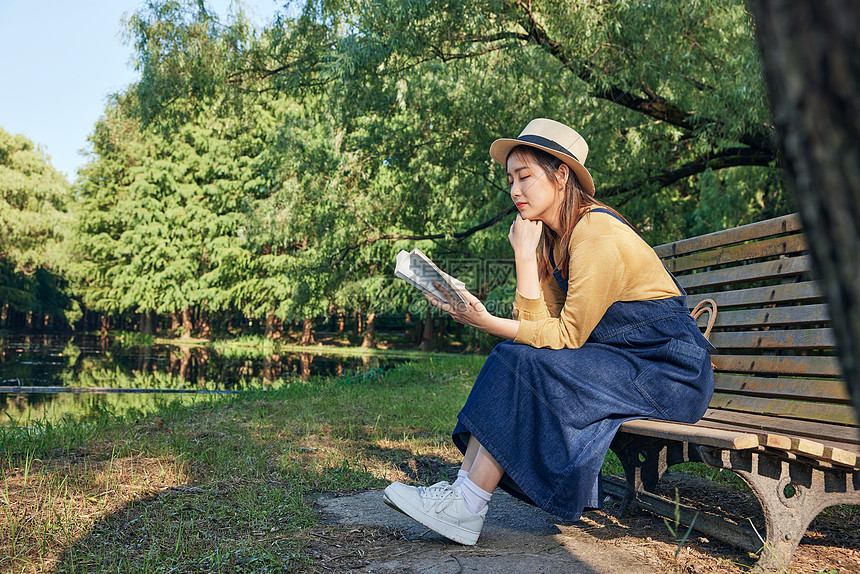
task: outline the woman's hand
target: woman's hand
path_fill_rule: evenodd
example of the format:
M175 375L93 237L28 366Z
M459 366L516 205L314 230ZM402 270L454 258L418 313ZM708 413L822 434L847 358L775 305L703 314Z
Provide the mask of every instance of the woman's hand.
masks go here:
M523 219L520 213L518 214L509 231L509 240L515 252L515 256L534 255L536 251L541 235L543 224L541 220L531 220Z
M424 294L430 304L450 314L456 322L461 323L486 331L494 316L490 313L479 299L464 289L462 293L468 303L465 304L438 283L433 283L434 287L445 296L445 300L443 301L431 295Z

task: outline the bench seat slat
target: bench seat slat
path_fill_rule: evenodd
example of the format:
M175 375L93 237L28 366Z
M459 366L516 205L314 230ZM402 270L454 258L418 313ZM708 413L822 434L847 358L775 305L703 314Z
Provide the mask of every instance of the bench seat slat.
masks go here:
M620 430L650 437L674 440L678 439L718 448L743 450L756 448L760 445L758 434L702 427L682 423L663 421L651 419L641 419L624 422Z
M688 305L691 309L704 299L713 299L721 310L735 307L746 307L766 304L790 302L795 303L805 303L822 301L824 297L824 291L816 281L803 281L805 282L762 287L755 287L743 289L688 295L687 299Z
M825 403L748 396L719 392L715 392L710 403L710 407L746 413L754 413L805 420L817 421L856 426L857 422L855 413L852 405L837 405Z
M715 373L715 387L717 391L736 394L778 398L788 398L798 400L825 401L835 403L850 404L851 399L844 382L838 379L814 379L754 377L722 373Z
M793 236L778 237L707 251L702 251L689 255L665 261L666 267L674 273L757 259L800 253L807 249L807 244L803 235L798 234Z
M820 443L821 456L797 452L803 456L854 468L860 467L860 446L843 443L831 440L825 437L809 438L805 444ZM729 431L744 432L744 427L736 423L727 423L711 420L706 418L696 424L711 428L715 428ZM776 433L769 433L773 444L770 448L787 452L795 452L791 447L785 448L786 444L794 445L797 439L798 449L801 449L798 437L783 437L783 442L774 439ZM766 446L768 434L765 430L759 434L761 444ZM749 427L746 431L755 433L756 429ZM807 450L820 450L816 448L801 447ZM796 434L787 429L786 434Z
M692 238L680 240L655 247L657 254L662 258L677 256L698 251L784 233L799 231L801 227L800 218L796 213L764 221L753 223Z
M801 305L760 309L725 311L719 309L719 304L714 328L725 327L753 327L776 326L797 326L830 322L829 306L825 304ZM700 327L704 328L708 320L708 314L702 314L699 318Z
M767 331L712 332L710 336L711 343L719 349L832 349L835 344L835 339L831 328L814 329L780 330Z
M805 375L811 377L839 377L841 372L837 356L776 356L754 355L712 355L711 359L719 372L725 372L755 374L788 375Z
M810 459L824 463L832 468L833 465L854 468L858 465L858 456L841 448L827 447L820 443L807 439L792 438L768 434L766 447L772 450L777 450L788 454L789 458L795 460L799 457Z
M751 413L741 413L719 409L709 408L698 425L719 428L729 427L739 431L781 434L792 436L805 437L821 442L827 446L834 446L860 454L860 432L856 427L811 421L784 418L761 414Z
M808 255L789 257L776 260L690 274L677 277L679 283L687 290L711 288L738 283L799 276L810 271L811 267L810 259Z

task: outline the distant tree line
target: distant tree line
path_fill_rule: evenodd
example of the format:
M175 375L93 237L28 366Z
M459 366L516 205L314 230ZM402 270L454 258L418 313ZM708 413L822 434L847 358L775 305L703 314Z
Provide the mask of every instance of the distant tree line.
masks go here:
M338 329L348 317L370 346L379 316L397 316L409 321L426 346L438 327L411 287L391 278L395 253L417 246L437 260L501 260L511 256L506 233L514 214L503 172L486 153L493 138L514 137L531 117L548 117L571 123L589 140L588 161L601 199L621 210L652 244L768 218L792 211L781 185L752 24L742 2L522 2L518 0L388 1L308 0L294 18L281 13L261 29L252 27L240 10L221 20L198 1L152 0L125 22L142 80L112 97L91 135L88 162L69 186L29 140L0 132L0 328L55 327L140 329L206 337L240 331L277 337L290 325L309 343L315 327ZM513 299L512 281L497 281L479 269L464 278L479 296L502 302Z

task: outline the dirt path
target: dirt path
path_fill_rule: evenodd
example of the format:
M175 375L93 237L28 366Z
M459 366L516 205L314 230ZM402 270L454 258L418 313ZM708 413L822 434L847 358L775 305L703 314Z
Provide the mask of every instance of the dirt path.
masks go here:
M380 490L347 495L323 495L317 500L322 518L321 527L306 531L310 556L320 572L413 573L501 573L647 574L654 573L685 574L747 574L755 559L742 551L694 532L677 555L678 545L661 519L644 512L618 521L612 514L614 502L610 501L605 511L587 512L579 522L561 521L539 509L523 503L497 489L480 540L474 548L452 543L383 504ZM813 522L787 572L822 574L860 572L860 534L855 510L846 506L849 521L821 517ZM748 493L711 484L699 487L697 481L675 476L673 483L688 482L686 490L712 510L721 504L730 506L733 512L753 516L761 512Z
M371 491L349 496L326 497L319 500L324 522L330 528L314 534L322 541L315 558L329 566L327 544L338 538L343 547L350 547L356 559L350 566L364 572L414 572L441 574L461 572L504 574L565 572L587 574L649 574L656 571L647 565L635 551L602 543L587 533L588 527L555 521L552 516L532 506L522 503L499 490L494 496L491 510L477 546L469 547L454 544L403 515L382 504L381 491ZM373 544L363 544L369 537L373 537Z

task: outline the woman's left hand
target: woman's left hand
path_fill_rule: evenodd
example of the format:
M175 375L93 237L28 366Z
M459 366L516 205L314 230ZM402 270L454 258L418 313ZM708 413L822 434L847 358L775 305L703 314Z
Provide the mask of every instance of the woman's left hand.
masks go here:
M425 293L425 296L430 303L436 307L450 314L456 322L461 323L477 328L484 331L493 317L479 299L464 289L462 293L466 299L467 304L462 303L457 297L449 292L440 284L434 282L434 287L445 296L445 301L442 301L437 298Z

